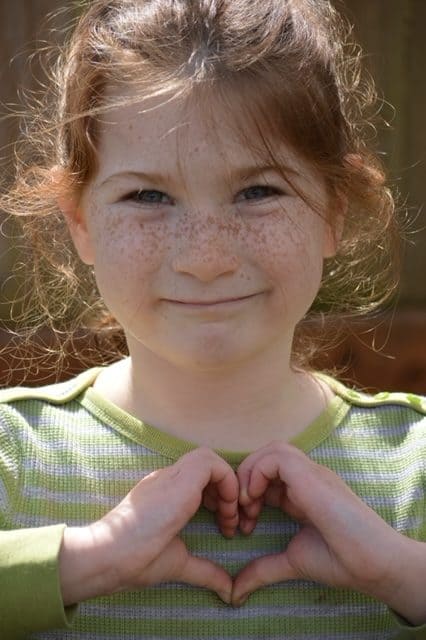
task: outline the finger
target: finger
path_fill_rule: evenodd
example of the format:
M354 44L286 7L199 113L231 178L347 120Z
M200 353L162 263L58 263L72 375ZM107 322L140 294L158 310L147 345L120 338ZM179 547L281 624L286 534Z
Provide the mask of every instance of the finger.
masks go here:
M253 529L264 505L280 509L295 520L303 523L306 519L306 515L305 511L297 506L287 497L286 486L282 482L280 487L271 485L268 486L262 498L254 500L247 506L240 507L240 529L245 533L250 524L242 524L247 521L253 523L250 533Z
M250 594L260 588L270 584L287 580L299 578L299 576L289 563L285 552L283 553L264 556L253 561L244 568L235 578L232 593L231 604L234 606L241 606Z
M242 534L246 535L250 535L252 533L256 526L257 522L257 520L251 519L243 515L240 515L239 526L239 528Z
M238 503L235 501L231 503L221 501L217 491L216 485L212 484L208 485L203 494L203 505L216 515L216 520L222 534L226 537L233 537L239 524L239 516Z
M185 473L181 474L182 478L181 481L186 482L189 486L196 487L203 492L209 485L213 485L217 493L217 509L226 517L237 511L237 505L239 489L238 481L235 473L229 464L214 452L206 447L201 447L184 455L173 466L179 471L185 468Z
M262 509L264 501L263 502L263 497L260 497L250 503L249 505L243 506L241 508L245 516L250 519L257 519Z
M225 537L229 538L234 536L237 528L239 524L239 515L238 511L233 513L229 516L225 516L219 513L217 507L217 500L211 496L208 495L203 497L203 506L207 508L210 511L216 514L216 518L217 524L221 532Z
M248 535L252 533L255 528L257 524L258 518L263 507L264 502L262 497L248 505L240 507L240 515L239 526L240 530L244 535Z
M185 466L185 472L180 474L183 481L193 487L198 486L202 491L202 504L210 511L216 513L217 523L224 537L232 537L235 533L239 522L238 499L238 481L234 471L227 462L211 450L205 447L201 447L185 455L174 465L181 469Z
M253 469L257 466L258 462L266 456L274 453L286 455L300 455L306 457L305 454L295 447L283 441L273 441L250 455L241 463L237 471L237 476L239 481L240 491L239 501L241 505L249 504L253 496L249 490L250 480Z
M237 478L235 473L231 466L222 458L210 449L206 447L201 447L186 456L192 455L197 458L198 470L202 474L203 490L210 484L214 485L218 498L218 506L221 502L234 504L238 499L239 487Z
M237 476L239 484L239 504L244 507L250 505L252 501L252 499L248 492L248 489L250 481L251 472L258 459L261 459L263 449L261 449L248 456L240 465L237 470Z
M221 532L225 537L229 538L234 536L236 532L237 528L239 524L239 516L238 512L232 517L226 518L220 517L218 513L216 513L216 518L217 524Z
M286 495L286 486L280 481L272 481L269 485L265 492L264 497L264 504L271 507L280 507L283 499Z
M240 520L239 525L240 529L243 534L247 535L251 534L256 526L260 513L263 507L263 498L259 498L248 505L240 507Z
M356 548L360 551L360 541L365 540L365 552L371 548L371 541L383 539L384 531L383 520L349 488L339 476L328 468L316 463L293 447L283 447L278 451L272 452L259 459L250 476L249 493L253 499L265 492L265 488L270 480L278 477L286 484L287 500L283 500L283 508L292 512L293 516L302 521L309 522L318 529L324 539L345 565L349 562L348 550Z
M234 502L226 502L222 501L218 494L217 489L215 485L210 484L206 488L203 493L203 506L207 508L210 511L214 512L218 511L220 505L220 510L221 516L225 517L233 517L235 514L235 506Z
M238 479L233 469L221 458L212 451L213 455L210 480L207 486L207 494L210 498L210 506L214 508L218 525L222 533L226 537L231 537L235 534L239 521L238 497L239 493Z
M217 504L218 500L217 497L217 492L215 489L214 485L208 485L203 493L203 497L202 502L204 507L213 513L217 511Z
M261 457L257 459L255 465L251 468L248 489L248 493L252 500L264 494L269 484L278 480L287 485L287 490L295 485L299 486L306 486L307 478L311 482L315 480L313 476L317 475L316 471L319 466L303 453L295 447L286 443L280 443L278 449L272 449Z
M199 587L204 587L217 593L220 599L230 605L232 592L232 578L223 568L215 564L209 560L190 555L179 576L175 576L177 580Z

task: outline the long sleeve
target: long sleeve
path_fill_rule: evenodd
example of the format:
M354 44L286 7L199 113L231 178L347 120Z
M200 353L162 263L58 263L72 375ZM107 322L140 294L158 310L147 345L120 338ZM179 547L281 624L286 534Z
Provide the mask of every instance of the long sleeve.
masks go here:
M74 608L64 609L59 586L57 559L65 525L61 524L47 527L6 531L0 531L0 629L3 637L10 639L23 638L29 633L41 630L68 627L72 619Z
M73 607L65 610L61 599L58 570L58 556L65 524L27 529L11 529L8 516L12 507L20 480L19 473L20 465L19 448L15 440L13 427L3 423L0 426L0 607L0 636L9 640L26 637L28 633L40 630L64 627L68 626L73 614Z
M394 611L390 610L391 616L395 624L395 629L399 631L399 633L396 637L396 640L425 640L426 636L426 623L423 625L414 627L409 625L409 623L400 616Z

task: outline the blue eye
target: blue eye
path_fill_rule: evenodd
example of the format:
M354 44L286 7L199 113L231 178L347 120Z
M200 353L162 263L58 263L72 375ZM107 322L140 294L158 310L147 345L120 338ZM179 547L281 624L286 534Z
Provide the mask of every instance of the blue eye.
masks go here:
M137 202L145 204L165 204L170 203L170 198L164 193L160 191L156 190L146 190L142 189L132 193L127 198Z
M277 195L280 192L276 188L266 185L256 185L246 189L241 192L245 197L243 198L246 200L258 200L266 198Z

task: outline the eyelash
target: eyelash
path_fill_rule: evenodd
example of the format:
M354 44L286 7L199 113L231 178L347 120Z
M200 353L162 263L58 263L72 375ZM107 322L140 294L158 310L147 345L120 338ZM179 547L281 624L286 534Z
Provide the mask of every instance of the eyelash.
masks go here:
M267 196L262 196L264 197L260 199L267 198L279 195L283 195L283 194L282 190L270 185L262 185L258 184L260 185L254 185L245 189L241 192L240 193L248 192L250 191L263 190L269 192ZM257 198L250 198L247 200L257 200Z
M138 198L144 194L158 194L162 197L165 196L171 200L167 194L158 190L144 189L132 192L124 197L124 200L131 200L139 203L151 205L161 205L166 203L159 201L142 200ZM245 192L263 190L268 192L268 195L260 198L262 199L284 194L279 188L268 185L258 185L254 185L243 190L237 195L239 195ZM259 198L249 198L245 201L259 200Z
M162 191L156 190L140 189L142 190L135 191L125 196L124 200L132 200L136 202L145 204L156 205L165 204L162 202L155 202L147 200L147 201L140 200L139 197L142 194L159 194L162 196L167 196Z

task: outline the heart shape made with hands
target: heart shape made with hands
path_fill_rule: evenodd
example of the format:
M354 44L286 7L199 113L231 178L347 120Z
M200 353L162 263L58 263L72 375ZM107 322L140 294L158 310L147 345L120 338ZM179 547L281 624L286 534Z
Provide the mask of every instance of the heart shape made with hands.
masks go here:
M113 585L113 590L136 589L166 581L179 581L213 590L227 603L238 606L255 590L266 585L291 579L304 579L340 588L347 588L365 593L385 602L392 602L392 595L401 590L401 578L407 571L404 565L407 557L413 557L411 545L419 544L396 531L354 493L336 473L314 461L299 449L285 442L275 441L246 457L236 471L222 458L210 449L201 447L183 455L175 464L153 472L141 480L117 506L102 519L101 528L112 539L114 564L118 583ZM247 564L233 580L226 570L208 559L191 554L179 534L202 504L215 513L218 526L224 537L232 537L238 528L248 536L254 529L263 505L278 508L299 522L300 528L282 552L257 558Z
M354 589L384 599L383 585L395 584L396 571L390 573L390 567L395 567L395 554L401 546L402 536L387 523L352 491L335 472L315 462L299 449L284 442L273 442L250 455L242 462L236 472L239 488L239 529L247 536L254 530L263 505L279 508L288 515L298 521L300 529L282 552L257 558L244 567L233 580L231 601L234 606L240 606L254 590L269 584L292 579L306 579L337 587ZM238 526L234 523L227 530L226 519L220 528L224 535L232 536Z

